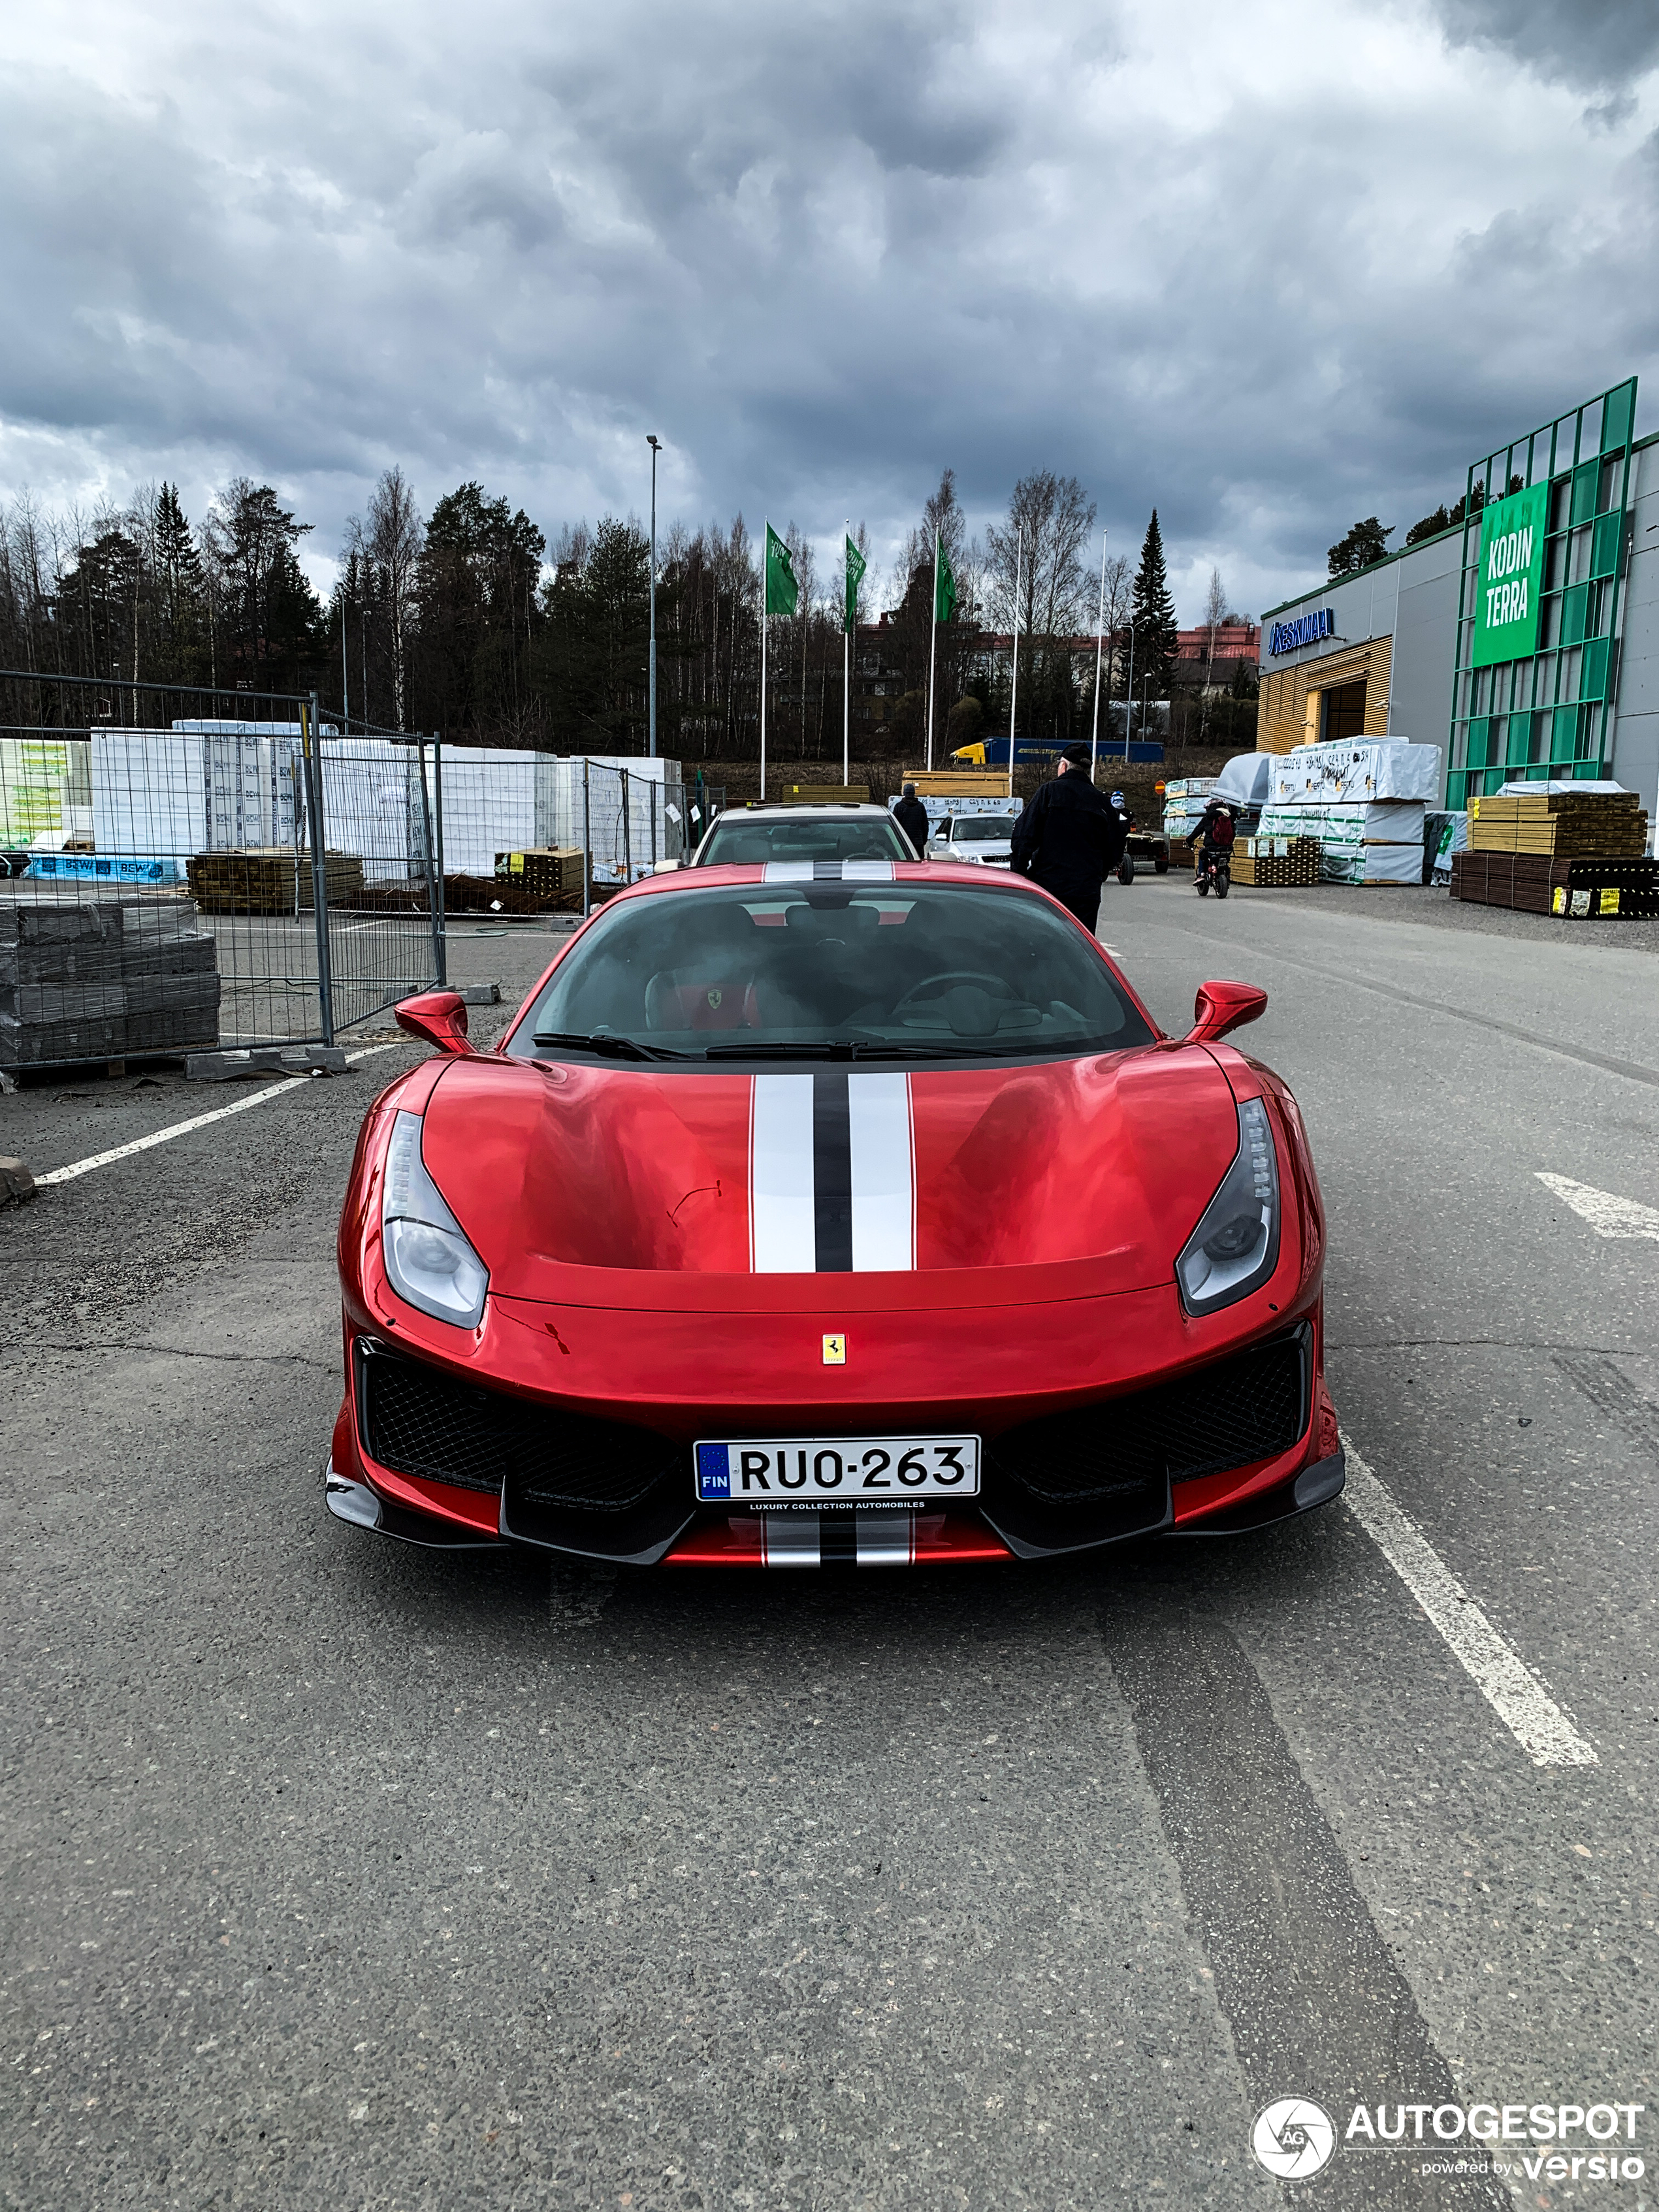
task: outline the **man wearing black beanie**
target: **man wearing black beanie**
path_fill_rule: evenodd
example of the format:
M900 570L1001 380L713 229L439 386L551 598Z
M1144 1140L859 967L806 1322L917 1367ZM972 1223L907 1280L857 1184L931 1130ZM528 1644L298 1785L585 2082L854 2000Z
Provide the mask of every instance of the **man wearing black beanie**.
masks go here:
M1058 898L1092 933L1097 927L1103 878L1122 851L1117 816L1092 784L1089 749L1079 742L1065 750L1056 777L1042 784L1025 807L1012 837L1012 866Z

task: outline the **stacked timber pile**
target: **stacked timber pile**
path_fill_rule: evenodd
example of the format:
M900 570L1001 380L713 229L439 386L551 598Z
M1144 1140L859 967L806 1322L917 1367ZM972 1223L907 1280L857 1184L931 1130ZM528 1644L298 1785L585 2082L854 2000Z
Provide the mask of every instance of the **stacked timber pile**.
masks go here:
M900 773L900 785L914 781L919 798L1000 798L1008 794L1007 770L978 770L963 768L945 770L921 770L904 768Z
M1635 793L1613 787L1543 783L1469 800L1468 850L1451 856L1451 895L1459 900L1569 918L1646 918L1659 915L1659 864L1645 856L1648 817Z
M1467 902L1571 919L1650 918L1659 916L1659 862L1642 857L1557 859L1549 855L1472 850L1451 856L1450 896Z
M496 854L494 875L498 886L507 885L536 903L530 907L515 907L513 911L580 910L584 890L584 852L579 845Z
M187 878L191 893L203 913L279 915L313 908L314 879L310 854L283 846L235 848L198 853L187 862ZM329 905L350 906L363 888L363 860L352 855L330 851L324 855L325 896Z
M1322 881L1323 848L1318 837L1307 836L1260 836L1237 840L1231 873L1234 884L1266 888L1312 887Z
M1469 800L1469 848L1473 851L1516 853L1563 859L1641 858L1645 853L1648 817L1634 792L1584 792L1570 786L1536 793L1504 793Z
M195 909L180 897L150 900L9 902L0 907L0 1065L13 1067L179 1051L217 1043L220 988L213 936L197 931Z
M870 787L866 784L815 783L790 783L783 787L785 802L845 805L870 803Z

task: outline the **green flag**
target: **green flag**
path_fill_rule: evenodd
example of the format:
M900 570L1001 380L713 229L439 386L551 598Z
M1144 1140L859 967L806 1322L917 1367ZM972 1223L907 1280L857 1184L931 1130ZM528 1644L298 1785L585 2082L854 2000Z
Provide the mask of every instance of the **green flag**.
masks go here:
M845 538L845 598L844 633L851 635L856 625L858 592L866 570L866 560L849 535Z
M942 623L950 621L957 603L957 588L947 552L941 541L936 538L936 572L934 608L935 621Z
M796 611L799 600L799 586L788 547L768 523L766 532L764 613L791 615Z

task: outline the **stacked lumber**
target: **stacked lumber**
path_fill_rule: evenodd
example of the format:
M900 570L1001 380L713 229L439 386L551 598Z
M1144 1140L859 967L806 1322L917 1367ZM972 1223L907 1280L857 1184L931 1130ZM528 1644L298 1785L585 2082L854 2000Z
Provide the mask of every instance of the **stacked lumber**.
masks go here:
M915 784L918 797L1006 797L1008 788L1007 769L988 771L963 769L930 770L902 769L899 782Z
M64 900L0 905L0 1066L18 1066L179 1051L217 1042L220 990L215 938L197 929L195 909L181 897L165 896L151 900Z
M1320 839L1311 836L1256 836L1237 840L1231 869L1233 884L1261 888L1294 888L1317 885L1322 880L1323 849Z
M784 795L787 802L800 804L862 805L870 803L870 789L867 784L794 783L785 787Z
M1469 847L1472 851L1500 852L1567 858L1642 857L1645 851L1648 817L1632 792L1575 793L1570 791L1500 794L1469 800Z
M1650 918L1659 916L1659 861L1632 856L1561 859L1553 856L1473 850L1451 855L1451 896L1468 902L1571 919Z
M545 902L544 910L580 908L584 887L585 858L581 846L568 846L496 854L495 866L495 882L511 886L532 899Z
M286 846L234 848L198 853L188 861L186 872L191 892L201 911L211 914L288 915L313 908L314 879L311 855ZM360 857L329 851L324 858L325 897L329 905L350 906L364 884L364 867Z

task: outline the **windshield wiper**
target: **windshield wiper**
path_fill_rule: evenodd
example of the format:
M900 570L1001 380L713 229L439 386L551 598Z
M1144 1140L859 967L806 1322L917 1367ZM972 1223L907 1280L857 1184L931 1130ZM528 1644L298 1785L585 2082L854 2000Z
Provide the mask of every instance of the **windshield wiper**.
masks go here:
M538 1046L552 1046L588 1049L614 1057L643 1060L684 1059L691 1056L665 1048L645 1044L635 1039L603 1027L588 1033L535 1031L532 1041Z
M836 1059L858 1057L871 1052L882 1053L894 1048L884 1045L871 1045L854 1040L825 1040L817 1041L775 1040L714 1045L705 1048L704 1058L775 1058Z
M818 1060L948 1057L982 1059L1005 1057L1036 1051L1097 1048L1072 1042L1032 1039L978 1044L935 1040L908 1042L822 1041L818 1042L777 1041L710 1046L705 1058L785 1058Z

